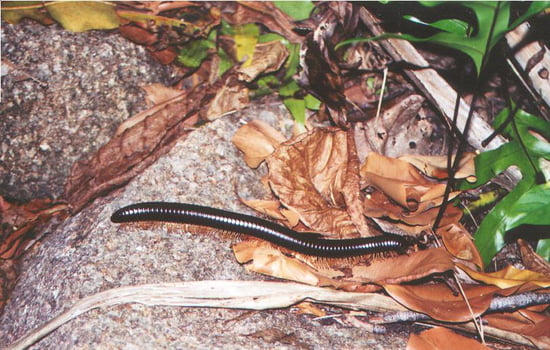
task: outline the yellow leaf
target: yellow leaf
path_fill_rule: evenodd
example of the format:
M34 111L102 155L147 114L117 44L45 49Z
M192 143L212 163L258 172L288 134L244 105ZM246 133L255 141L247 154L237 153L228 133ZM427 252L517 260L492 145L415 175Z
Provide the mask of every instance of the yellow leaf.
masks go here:
M235 33L234 37L236 52L237 60L240 62L245 61L241 67L245 67L251 64L257 42L258 42L259 30L258 26L254 24L247 24L245 25L237 26L235 29Z
M550 287L550 277L530 270L521 270L512 266L508 266L501 270L491 273L486 273L475 271L463 265L459 264L457 266L465 272L472 278L479 281L497 286L501 288L506 288L530 283L545 288Z
M96 29L111 29L118 28L119 24L119 19L116 13L113 5L102 2L77 1L73 2L69 1L62 1L48 4L47 8L51 16L57 21L66 29L73 32L81 32Z

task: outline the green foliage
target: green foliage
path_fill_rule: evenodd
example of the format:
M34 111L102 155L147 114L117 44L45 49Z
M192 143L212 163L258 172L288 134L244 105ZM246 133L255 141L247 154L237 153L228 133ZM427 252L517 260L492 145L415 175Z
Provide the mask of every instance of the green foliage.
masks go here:
M483 69L490 52L494 47L504 36L508 32L527 19L537 14L550 6L550 2L542 1L532 3L524 14L514 22L510 24L510 11L512 2L490 1L466 1L458 4L471 10L475 15L476 19L475 23L468 23L456 18L448 18L439 20L432 23L426 23L415 17L409 16L403 16L408 20L418 24L439 30L439 32L427 38L420 38L410 34L386 34L372 38L356 38L341 42L336 48L352 43L389 38L398 38L416 42L429 42L458 50L469 56L473 61L476 67L478 76ZM431 7L449 5L447 1L421 1L422 6Z
M306 109L317 110L321 102L309 94L304 96L303 92L294 79L299 63L299 44L290 43L286 38L274 33L260 34L260 27L255 24L248 24L241 26L232 26L223 21L221 26L212 30L207 39L197 39L190 42L183 48L178 57L179 62L190 68L198 68L209 55L215 53L221 58L219 75L240 61L244 66L251 63L256 44L274 41L279 41L285 45L289 52L289 56L280 72L261 76L256 81L257 88L251 91L252 96L257 97L277 91L300 129L305 131ZM236 60L232 60L227 53L216 44L217 39L219 35L233 38L235 45Z
M522 110L518 110L513 117L513 120L504 127L503 132L511 141L494 150L481 153L475 160L477 181L470 185L465 184L463 188L478 187L512 166L516 166L521 172L523 176L521 180L513 190L500 201L484 219L475 235L475 242L483 258L484 262L488 263L491 259L504 245L506 232L525 224L534 225L550 225L550 184L546 178L541 185L539 177L542 173L541 164L544 160L550 160L550 143L546 140L550 139L550 123L540 119ZM550 261L549 239L545 239L536 251L546 259ZM499 128L505 123L510 113L509 109L505 109L495 118L494 127Z
M178 61L182 64L187 67L194 68L198 68L203 61L208 56L209 52L216 49L215 41L210 38L208 39L203 39L195 40L191 41L184 46L180 52L178 57Z
M274 1L274 5L297 21L303 20L308 18L315 5L310 1Z

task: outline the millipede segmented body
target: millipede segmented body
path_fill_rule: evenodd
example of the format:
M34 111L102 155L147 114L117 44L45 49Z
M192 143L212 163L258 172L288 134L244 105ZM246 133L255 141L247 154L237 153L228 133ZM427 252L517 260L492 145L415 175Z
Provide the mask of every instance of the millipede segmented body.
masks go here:
M148 221L179 223L205 226L226 231L230 231L254 237L295 252L306 255L329 258L341 258L354 257L363 255L390 252L404 252L411 244L411 238L393 234L385 234L380 236L346 239L325 239L318 233L299 232L266 220L253 216L202 206L190 204L166 202L145 202L127 206L116 211L111 217L111 221L117 223Z

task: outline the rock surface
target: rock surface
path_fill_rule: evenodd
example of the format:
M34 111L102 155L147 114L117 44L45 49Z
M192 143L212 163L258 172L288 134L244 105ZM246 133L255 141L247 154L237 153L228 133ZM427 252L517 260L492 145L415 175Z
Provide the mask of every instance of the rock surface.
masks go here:
M95 31L80 33L71 33L56 25L47 27L32 21L25 21L13 26L2 21L1 25L2 59L2 97L0 111L0 195L18 201L26 201L37 198L60 198L71 166L75 161L88 157L110 138L120 122L146 108L144 93L140 87L156 82L167 83L171 68L163 66L152 59L143 47L136 45L121 37L117 32Z

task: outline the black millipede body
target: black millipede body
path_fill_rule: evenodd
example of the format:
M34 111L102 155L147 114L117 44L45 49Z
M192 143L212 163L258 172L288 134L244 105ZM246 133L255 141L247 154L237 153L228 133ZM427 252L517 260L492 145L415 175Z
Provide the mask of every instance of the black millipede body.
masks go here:
M411 244L410 238L394 234L385 234L380 236L346 239L325 239L319 234L299 232L266 220L253 216L202 206L190 204L166 202L145 202L127 206L116 211L111 217L111 221L117 223L148 221L166 222L198 225L248 235L301 254L329 258L343 258L389 252L404 252Z

